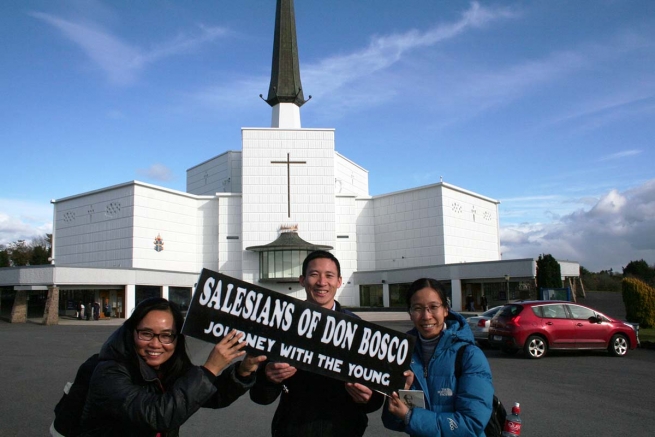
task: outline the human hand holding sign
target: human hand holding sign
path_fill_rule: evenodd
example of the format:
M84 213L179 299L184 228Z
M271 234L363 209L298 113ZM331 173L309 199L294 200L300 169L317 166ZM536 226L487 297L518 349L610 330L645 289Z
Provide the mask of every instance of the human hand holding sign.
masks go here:
M371 389L361 384L357 383L346 383L345 386L346 390L350 395L356 403L367 403L370 399L373 393Z
M267 379L272 382L278 384L289 378L295 374L297 370L295 367L287 363L277 362L271 362L266 365L265 372Z
M243 337L244 333L239 333L235 330L232 330L218 343L213 348L204 366L208 370L212 373L217 376L235 359L244 355L246 353L242 349L246 346L246 342L238 342Z
M237 370L238 374L242 377L246 377L257 370L260 364L265 361L267 357L265 355L255 356L250 354L246 354L245 358L241 362Z

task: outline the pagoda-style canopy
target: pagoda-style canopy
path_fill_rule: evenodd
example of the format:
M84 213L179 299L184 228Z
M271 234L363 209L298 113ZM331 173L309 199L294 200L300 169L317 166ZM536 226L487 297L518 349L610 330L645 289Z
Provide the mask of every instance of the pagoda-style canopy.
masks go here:
M274 241L265 245L247 247L246 250L255 252L259 252L260 278L260 282L297 282L299 277L302 273L302 264L307 255L312 252L318 250L333 250L332 246L309 243L298 236L297 232L291 231L281 233L279 237Z
M308 251L323 250L332 250L333 246L323 245L319 245L307 242L300 237L296 232L291 231L281 233L279 237L272 242L265 245L247 247L246 250L257 252L271 251L276 250L304 250Z

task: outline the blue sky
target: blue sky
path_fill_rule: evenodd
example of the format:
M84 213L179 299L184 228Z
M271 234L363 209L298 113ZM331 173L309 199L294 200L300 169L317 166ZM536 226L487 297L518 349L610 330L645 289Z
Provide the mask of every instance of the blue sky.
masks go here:
M303 127L336 128L336 150L368 170L372 195L444 181L501 201L499 209L503 258L536 257L542 253L577 261L592 271L620 268L636 258L655 262L655 2L610 0L528 2L405 0L401 1L297 0L295 6L303 89L314 98L300 109ZM0 152L3 176L0 185L0 244L41 236L52 229L51 200L134 180L185 191L186 169L228 150L240 150L240 127L270 127L271 110L258 96L269 88L275 0L227 2L10 0L2 3L0 18Z

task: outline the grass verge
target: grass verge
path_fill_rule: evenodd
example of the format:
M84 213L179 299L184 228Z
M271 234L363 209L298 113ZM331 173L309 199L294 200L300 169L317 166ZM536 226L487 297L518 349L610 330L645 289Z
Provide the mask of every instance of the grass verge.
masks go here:
M648 341L655 342L655 328L640 328L639 331L639 338L641 342Z

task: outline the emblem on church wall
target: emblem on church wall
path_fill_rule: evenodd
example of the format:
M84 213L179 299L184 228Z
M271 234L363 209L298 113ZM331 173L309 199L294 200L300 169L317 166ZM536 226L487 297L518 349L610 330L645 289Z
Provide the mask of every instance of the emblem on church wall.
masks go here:
M155 247L154 248L155 251L160 252L164 250L164 244L163 240L160 235L159 233L158 236L155 238L154 243Z

